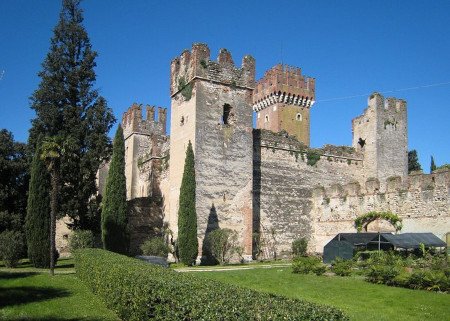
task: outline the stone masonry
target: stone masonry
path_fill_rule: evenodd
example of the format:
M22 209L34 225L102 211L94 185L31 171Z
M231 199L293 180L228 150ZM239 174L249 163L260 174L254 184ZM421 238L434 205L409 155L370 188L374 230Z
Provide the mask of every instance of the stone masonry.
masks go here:
M123 117L126 152L127 197L129 201L131 249L137 253L140 244L147 238L170 230L172 239L177 239L178 201L187 144L190 140L194 148L196 177L196 207L198 219L199 261L204 253L203 240L207 234L218 227L236 230L246 258L270 258L290 255L292 241L300 236L309 239L309 252L322 252L325 244L339 232L356 232L353 222L356 217L369 211L391 211L403 218L403 232L432 232L442 239L450 230L450 170L444 170L428 175L407 173L407 109L405 101L374 93L368 99L368 106L361 115L352 120L352 146L325 145L321 148L310 148L310 109L315 100L315 79L303 76L299 68L277 65L265 73L262 79L255 83L255 60L250 56L243 57L241 66L236 66L229 51L221 49L216 61L211 60L209 48L203 44L194 44L191 50L186 50L172 61L170 74L171 116L170 138L165 134L166 110L158 107L158 117L155 121L155 108L148 106L143 119L141 105L133 104ZM108 168L107 164L99 172L100 193ZM256 114L256 130L252 125L253 110ZM381 228L378 223L372 226L375 230Z

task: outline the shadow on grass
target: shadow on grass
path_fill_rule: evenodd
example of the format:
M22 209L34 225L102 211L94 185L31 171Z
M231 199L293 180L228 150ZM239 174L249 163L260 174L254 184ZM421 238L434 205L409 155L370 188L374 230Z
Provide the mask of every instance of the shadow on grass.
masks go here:
M31 276L38 274L39 273L33 272L13 272L15 271L10 272L6 272L0 271L0 279L10 279L23 278Z
M88 318L90 317L82 318L62 318L51 316L47 317L40 317L42 318L36 317L11 317L1 320L16 321L102 321L105 319L97 318Z
M38 287L24 286L22 287L0 287L0 308L12 305L17 305L24 304L32 302L36 302L43 301L59 297L65 297L71 294L67 290L47 287Z

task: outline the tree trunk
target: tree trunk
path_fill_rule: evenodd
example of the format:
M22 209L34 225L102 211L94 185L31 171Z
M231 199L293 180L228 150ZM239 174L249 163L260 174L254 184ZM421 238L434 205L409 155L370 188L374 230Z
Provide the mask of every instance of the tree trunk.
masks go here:
M56 216L58 208L58 170L53 167L53 169L51 172L51 186L50 207L51 211L50 212L50 273L52 276L54 275L55 261L56 243L55 245L56 223Z

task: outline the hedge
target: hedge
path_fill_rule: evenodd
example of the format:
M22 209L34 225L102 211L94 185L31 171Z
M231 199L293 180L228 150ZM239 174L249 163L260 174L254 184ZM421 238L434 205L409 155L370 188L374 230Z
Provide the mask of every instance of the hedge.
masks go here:
M146 320L150 319L159 320L349 320L344 314L336 308L318 305L300 300L291 299L230 285L196 275L185 273L180 273L118 254L99 249L82 249L75 252L75 267L79 278L91 288L93 292L100 296L109 308L115 311L122 320Z

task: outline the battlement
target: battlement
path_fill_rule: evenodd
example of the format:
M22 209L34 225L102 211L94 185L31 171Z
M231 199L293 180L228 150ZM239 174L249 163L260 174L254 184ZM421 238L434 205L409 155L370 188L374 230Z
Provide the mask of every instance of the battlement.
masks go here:
M162 107L158 107L158 117L156 121L155 116L155 106L146 105L146 115L145 120L142 116L142 104L133 103L131 107L123 114L122 119L122 125L125 139L134 133L137 134L148 135L155 134L162 135L166 135L166 127L167 109Z
M300 68L279 64L265 72L264 77L257 82L253 95L253 108L256 112L276 103L281 103L301 106L310 108L315 103L315 79L310 77L302 76Z
M284 131L277 133L268 130L260 129L256 129L254 134L259 136L257 139L261 147L283 150L291 152L300 152L305 154L309 151L316 153L329 162L336 161L351 161L362 162L363 158L362 154L356 151L353 147L347 146L338 146L327 144L320 148L310 148L294 136L290 135Z
M450 187L450 169L437 171L431 174L426 174L418 173L410 175L404 180L399 176L390 177L385 181L385 190L380 190L380 180L373 178L368 178L366 181L364 186L362 186L357 182L352 182L343 185L339 184L334 184L328 187L318 186L313 189L313 197L326 199L331 198L345 198L348 196L356 196L360 197L365 196L381 194L391 194L389 193L403 194L407 193L416 194L435 192L435 190L448 190ZM446 196L448 192L442 194Z
M368 101L368 107L364 111L362 115L355 117L352 121L353 126L366 122L372 117L373 113L375 113L380 116L384 116L392 114L406 114L407 105L405 100L393 97L389 97L385 98L378 92L374 92L369 96Z
M243 56L241 67L235 66L230 52L225 49L221 49L218 56L217 61L211 61L210 56L210 50L206 44L193 43L191 51L187 50L183 51L181 55L172 60L171 65L171 79L170 92L172 97L195 79L206 80L236 87L241 87L253 90L255 83L255 59L249 55Z

